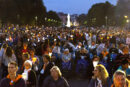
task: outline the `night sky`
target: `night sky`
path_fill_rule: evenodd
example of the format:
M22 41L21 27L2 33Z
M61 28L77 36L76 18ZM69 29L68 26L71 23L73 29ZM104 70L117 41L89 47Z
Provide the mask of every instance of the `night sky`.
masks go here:
M89 9L90 9L93 4L98 3L104 2L108 1L114 5L116 5L117 1L118 0L43 0L44 2L45 7L46 5L47 11L52 10L57 12L61 12L73 14L78 14L87 13Z

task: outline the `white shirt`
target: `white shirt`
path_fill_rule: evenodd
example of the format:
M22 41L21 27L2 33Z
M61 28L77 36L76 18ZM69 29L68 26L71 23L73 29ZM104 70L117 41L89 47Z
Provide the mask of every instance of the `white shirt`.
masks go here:
M130 42L130 38L128 36L126 39L126 44L128 44L129 46Z
M53 52L56 53L60 54L61 53L60 50L61 50L60 47L56 46L53 48Z
M97 78L98 82L98 87L102 87L102 81L101 80Z

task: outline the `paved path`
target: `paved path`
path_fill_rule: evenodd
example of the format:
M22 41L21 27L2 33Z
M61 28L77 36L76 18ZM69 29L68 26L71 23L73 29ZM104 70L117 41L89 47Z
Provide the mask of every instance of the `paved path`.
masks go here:
M71 87L88 87L88 80L70 80L69 83Z

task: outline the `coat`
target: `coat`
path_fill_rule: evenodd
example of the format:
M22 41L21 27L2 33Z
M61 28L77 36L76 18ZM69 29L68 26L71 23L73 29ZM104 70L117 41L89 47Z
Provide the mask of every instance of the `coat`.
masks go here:
M40 75L39 80L39 85L40 87L43 83L44 79L50 75L50 70L54 65L51 63L49 63L46 67L45 71L44 69L44 74L41 74L40 71L41 71L43 67L39 70Z
M25 82L22 78L17 81L13 86L10 86L10 79L6 78L5 78L3 79L2 79L0 83L0 87L26 87L25 84Z
M36 87L36 75L34 71L32 70L31 69L28 73L28 78L27 82L28 82L26 85L26 87Z
M70 87L68 83L63 77L58 77L60 78L56 81L50 76L46 78L42 87Z
M97 79L93 79L93 77L90 82L88 87L95 87L96 84L96 87L97 87L98 83ZM111 82L110 78L107 78L107 84L106 82L105 86L101 86L104 87L111 87L112 82Z

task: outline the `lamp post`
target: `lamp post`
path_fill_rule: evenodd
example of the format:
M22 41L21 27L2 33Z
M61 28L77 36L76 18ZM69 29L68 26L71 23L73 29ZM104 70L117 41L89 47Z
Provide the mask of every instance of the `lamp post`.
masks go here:
M129 24L130 20L129 20L127 15L124 16L126 22L126 26L129 27Z
M37 26L37 21L38 17L36 15L35 19L36 23L35 23Z
M126 19L129 17L126 15L123 17Z
M106 23L106 27L108 30L108 20L107 22L108 18L109 17L105 16Z

